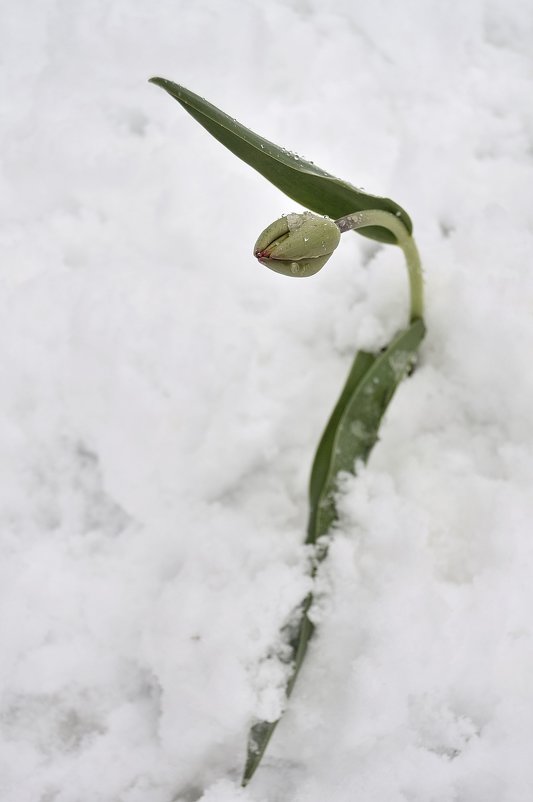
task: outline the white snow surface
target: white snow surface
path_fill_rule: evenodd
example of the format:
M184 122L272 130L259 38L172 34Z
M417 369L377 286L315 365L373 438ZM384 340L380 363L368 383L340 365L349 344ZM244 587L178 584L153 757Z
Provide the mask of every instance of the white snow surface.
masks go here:
M0 6L0 523L0 799L4 802L465 802L530 802L533 794L533 208L533 9L529 0L403 0L186 0L76 0L5 0ZM339 500L341 518L317 586L316 633L293 697L262 766L247 789L240 788L247 733L254 716L276 716L282 704L283 669L266 656L284 621L309 588L304 547L308 475L313 452L357 348L381 348L407 321L407 284L400 251L348 233L323 272L305 281L284 278L256 264L250 250L263 227L299 207L225 150L161 90L146 81L159 74L193 89L259 133L347 180L398 201L411 213L425 269L428 331L416 373L398 390L368 466L343 482Z

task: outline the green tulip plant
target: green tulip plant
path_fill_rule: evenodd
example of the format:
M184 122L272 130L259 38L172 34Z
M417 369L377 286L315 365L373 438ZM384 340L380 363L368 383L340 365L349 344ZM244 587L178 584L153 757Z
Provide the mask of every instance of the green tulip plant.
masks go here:
M410 292L409 322L380 353L358 352L355 358L339 398L318 445L311 472L309 488L309 514L306 542L315 552L311 572L313 579L321 561L326 557L328 540L337 519L336 497L339 472L355 473L357 462L366 462L377 439L381 420L399 384L414 366L418 349L424 336L422 271L409 216L400 206L390 199L368 194L255 134L205 100L181 86L162 78L152 78L151 82L161 87L221 143L295 201L311 211L284 216L267 227L259 237L254 248L254 254L260 263L285 276L304 277L315 275L330 258L339 243L342 232L353 230L379 242L399 245L404 254L408 272ZM314 598L310 592L281 633L285 647L283 657L291 667L285 695L290 696L314 629L309 613ZM248 784L260 762L278 721L256 721L251 727L242 784Z

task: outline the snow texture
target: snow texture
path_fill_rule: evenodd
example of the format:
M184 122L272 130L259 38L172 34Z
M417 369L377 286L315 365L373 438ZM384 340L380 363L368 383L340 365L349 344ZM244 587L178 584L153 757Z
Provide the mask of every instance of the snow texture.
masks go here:
M4 802L509 802L530 802L533 791L533 370L533 135L532 6L528 0L403 0L196 0L76 0L5 0L0 5L0 469L1 573L0 584L0 799ZM318 582L317 631L289 709L253 782L240 790L247 731L254 715L277 715L282 705L283 668L268 655L281 625L308 589L304 548L307 479L313 451L357 348L380 348L406 321L407 285L400 252L348 233L323 272L308 281L293 281L260 268L250 253L256 237L271 221L298 208L213 140L169 97L146 80L160 74L193 89L261 134L347 180L398 201L410 212L426 270L428 332L417 371L397 392L368 467L342 484L340 524Z

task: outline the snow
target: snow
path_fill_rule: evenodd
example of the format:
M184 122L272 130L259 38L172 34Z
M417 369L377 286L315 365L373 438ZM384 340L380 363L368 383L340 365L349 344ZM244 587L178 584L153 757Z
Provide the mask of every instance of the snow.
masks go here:
M0 6L0 477L0 690L0 799L8 802L529 802L533 785L533 538L533 371L533 125L531 52L533 14L526 0L474 0L464 3L327 0L164 0L152 6L136 0L6 3ZM252 716L277 714L284 671L268 655L288 614L309 589L304 541L307 480L312 454L357 348L381 348L406 321L407 282L399 251L347 233L323 272L301 283L261 269L250 252L260 230L297 206L229 154L147 78L165 75L204 96L254 130L346 180L399 201L411 214L425 270L428 330L419 365L395 397L371 460L357 477L342 480L341 520L319 578L313 618L319 625L289 708L251 785L238 788Z

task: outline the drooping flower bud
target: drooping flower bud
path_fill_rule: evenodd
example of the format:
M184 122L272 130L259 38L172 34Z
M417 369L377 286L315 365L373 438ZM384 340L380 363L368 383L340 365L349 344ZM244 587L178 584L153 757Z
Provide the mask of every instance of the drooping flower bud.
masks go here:
M339 243L341 234L335 222L329 218L321 217L310 212L290 214L277 220L266 228L259 237L254 248L254 254L260 262L276 272L289 276L300 277L310 276L318 272L325 264Z

